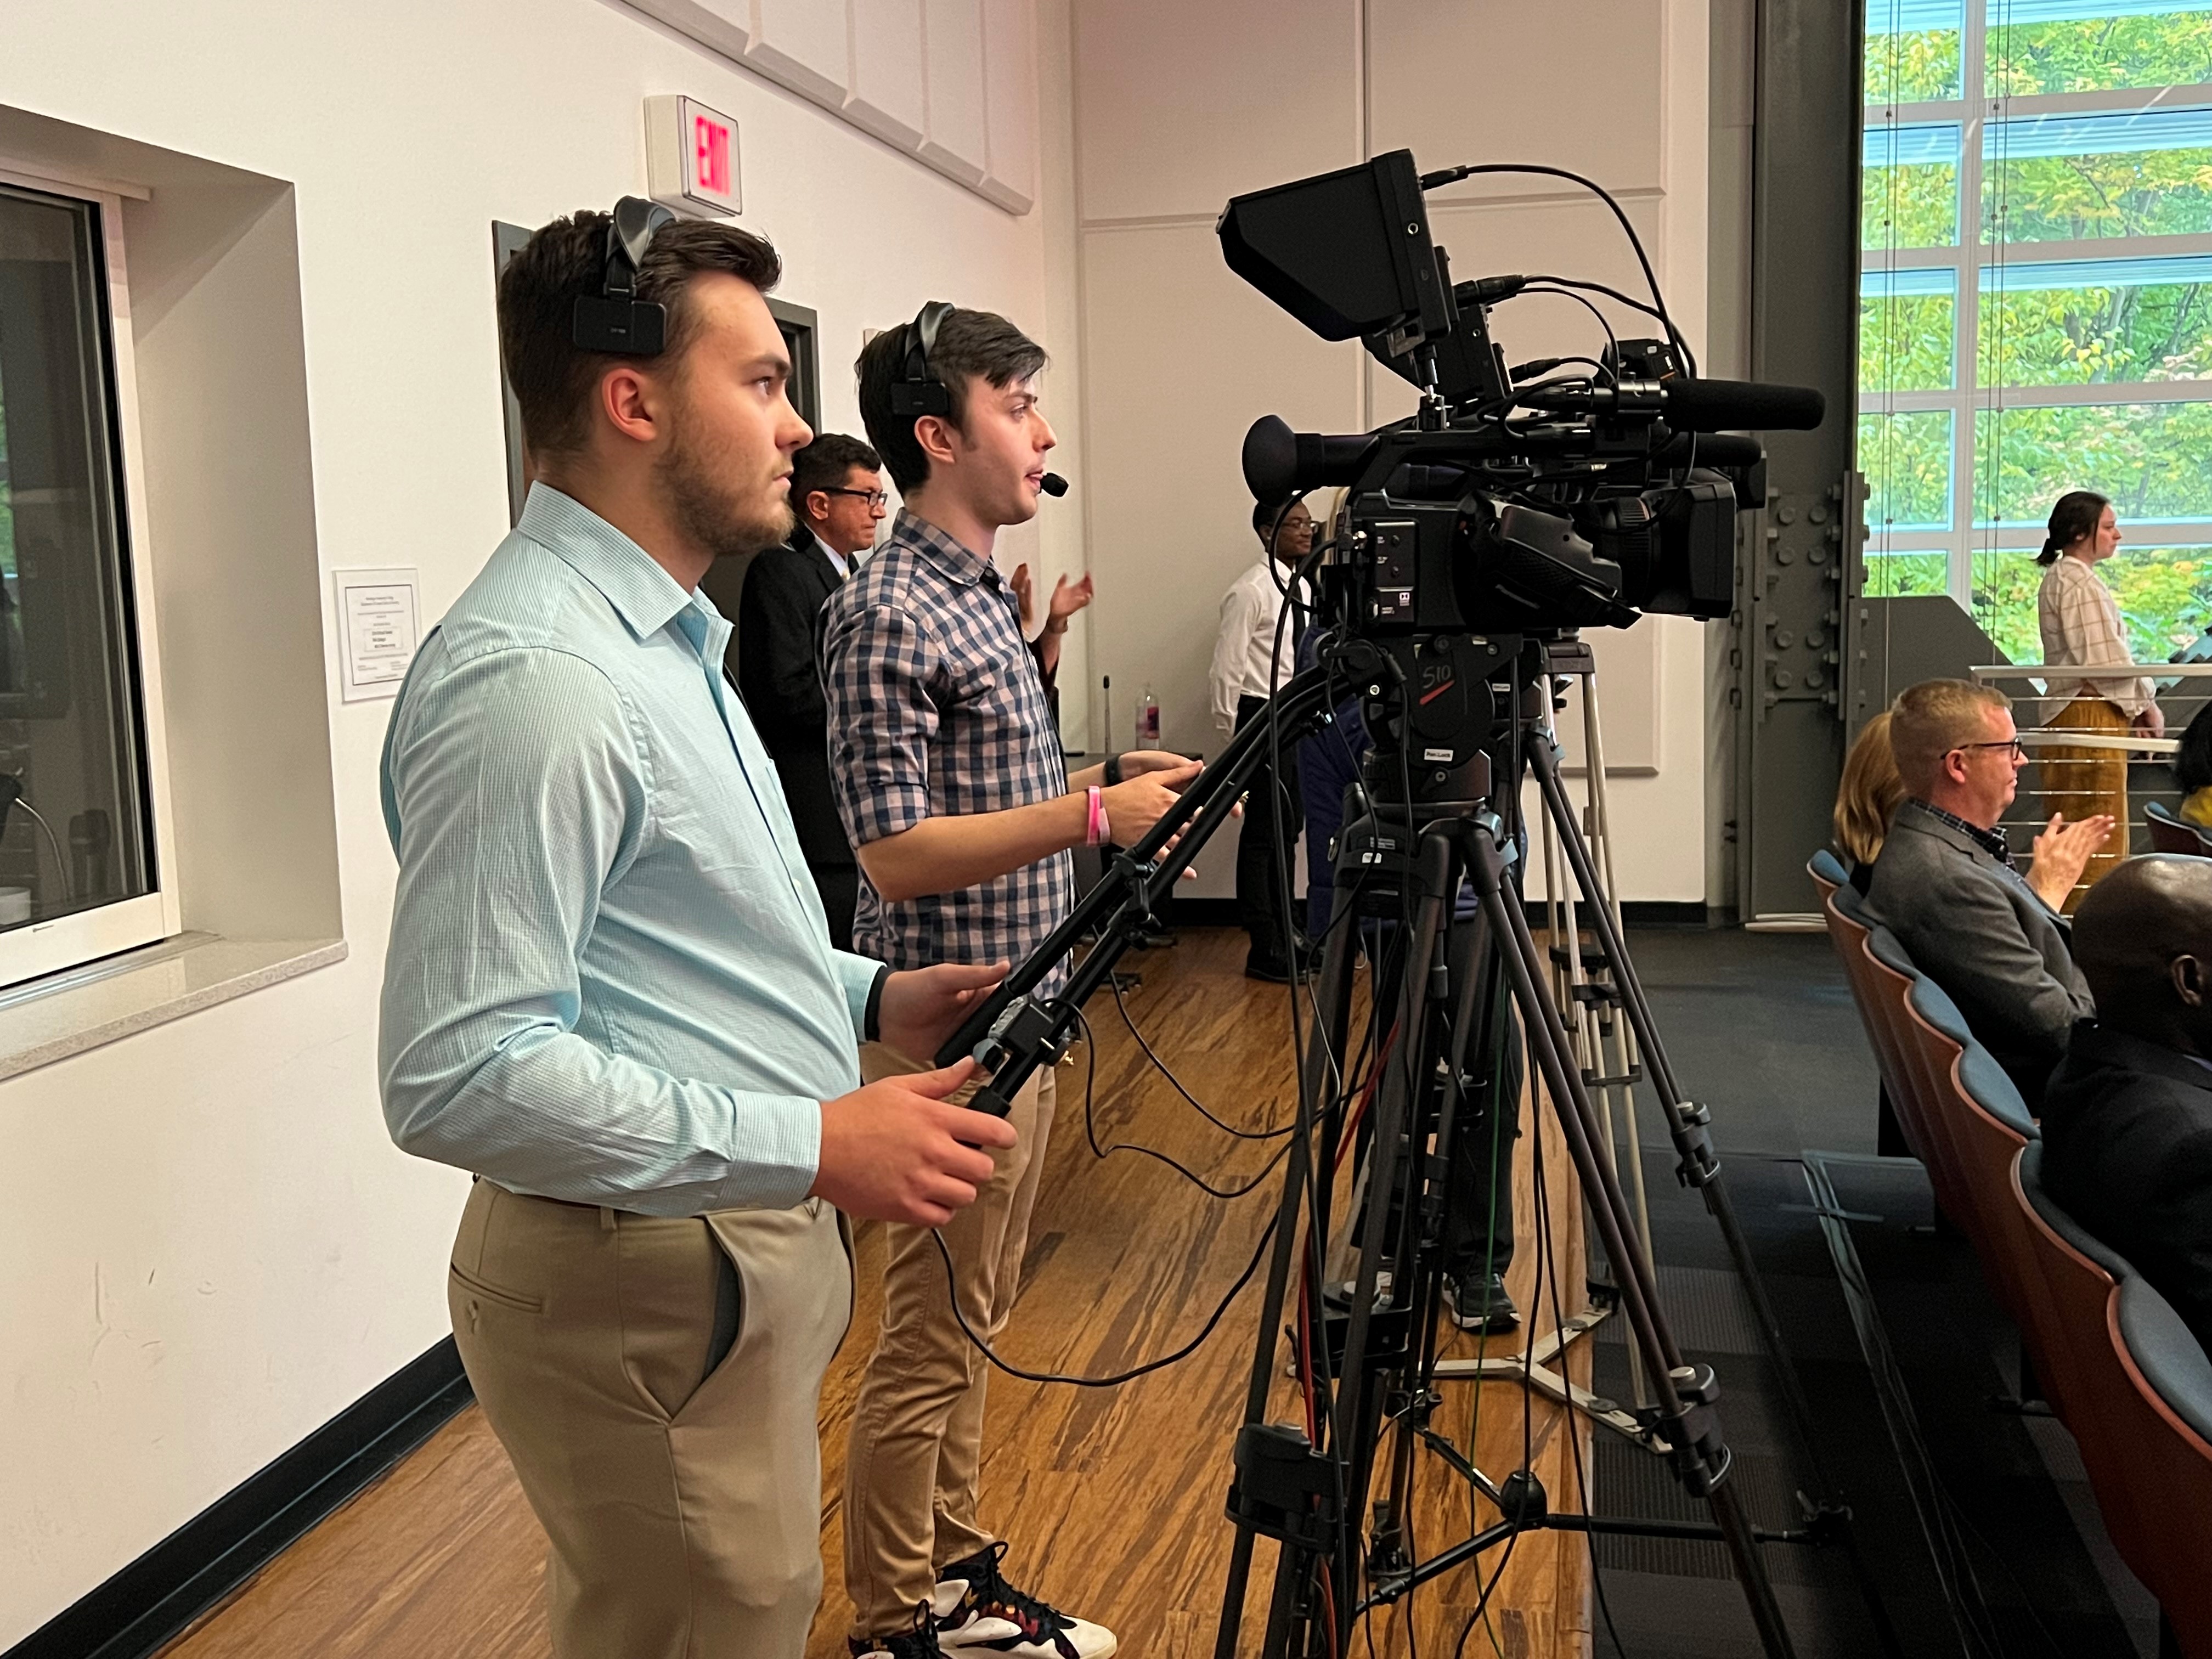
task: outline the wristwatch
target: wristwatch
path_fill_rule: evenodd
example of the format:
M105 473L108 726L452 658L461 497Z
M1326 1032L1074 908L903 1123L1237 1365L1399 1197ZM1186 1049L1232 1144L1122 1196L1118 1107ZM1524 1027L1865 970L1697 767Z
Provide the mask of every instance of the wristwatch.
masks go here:
M1118 786L1123 780L1120 754L1109 755L1104 763L1103 775L1106 787Z

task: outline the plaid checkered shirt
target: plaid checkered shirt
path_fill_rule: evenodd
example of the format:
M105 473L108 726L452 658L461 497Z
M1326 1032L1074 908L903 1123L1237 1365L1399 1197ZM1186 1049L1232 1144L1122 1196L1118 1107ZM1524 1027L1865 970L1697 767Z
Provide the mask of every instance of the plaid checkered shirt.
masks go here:
M2109 665L2132 661L2131 651L2115 597L2088 562L2063 555L2050 567L2040 585L2038 598L2039 627L2045 662L2055 667L2066 665ZM2069 679L2054 674L2047 683L2051 693L2069 698L2083 695L2107 699L2131 720L2142 714L2154 700L2156 686L2148 678Z
M840 817L855 848L909 829L929 817L995 812L1051 799L1068 792L1060 745L1034 656L1023 635L1017 598L994 567L950 536L902 508L886 543L834 592L823 611L821 651L829 716L830 771ZM1073 859L1065 851L969 889L892 902L878 894L862 875L854 922L854 949L902 970L947 961L1022 963L1071 912ZM1066 977L1061 963L1037 987L1040 994L1055 994Z

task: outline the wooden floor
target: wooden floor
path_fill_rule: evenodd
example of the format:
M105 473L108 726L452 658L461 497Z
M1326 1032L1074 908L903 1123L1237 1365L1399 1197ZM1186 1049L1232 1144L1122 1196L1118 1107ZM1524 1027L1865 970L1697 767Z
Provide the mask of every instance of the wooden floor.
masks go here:
M1009 1574L1058 1604L1115 1628L1124 1656L1172 1659L1211 1653L1231 1533L1221 1512L1254 1341L1258 1283L1189 1360L1116 1390L1047 1387L993 1376L984 1475L984 1520L1012 1540ZM540 1659L550 1651L541 1605L543 1537L479 1412L471 1407L167 1650L173 1659ZM1001 1351L1027 1369L1110 1372L1184 1343L1244 1267L1272 1207L1274 1182L1232 1204L1212 1201L1156 1162L1127 1152L1096 1161L1083 1134L1081 1050L1061 1078L1061 1103L1033 1232L1025 1289ZM1242 934L1193 928L1176 948L1131 958L1145 981L1128 999L1135 1020L1196 1097L1240 1127L1285 1122L1293 1101L1284 992L1241 978ZM1250 1178L1272 1148L1230 1138L1200 1119L1146 1060L1107 999L1090 1009L1097 1036L1098 1139L1142 1141L1171 1153L1220 1186ZM1520 1538L1467 1653L1540 1659L1590 1652L1588 1553L1581 1535L1543 1531ZM1520 1465L1525 1443L1556 1508L1581 1508L1575 1458L1590 1467L1587 1427L1562 1431L1564 1413L1511 1384L1445 1382L1435 1425L1495 1478ZM858 1373L872 1346L881 1242L862 1227L855 1325L828 1376L822 1409L826 1594L808 1646L809 1659L842 1656L847 1616L839 1565L844 1443ZM1415 1547L1431 1554L1497 1516L1435 1456L1424 1456L1416 1512ZM1479 1567L1460 1567L1413 1598L1418 1652L1449 1653L1498 1561L1495 1550ZM1582 1285L1581 1206L1549 1111L1540 1115L1559 1285ZM1528 1310L1537 1255L1525 1139L1516 1205L1520 1250L1509 1288ZM1243 1650L1255 1653L1273 1546L1261 1543ZM1374 1651L1407 1653L1403 1605L1374 1618ZM1274 1414L1297 1417L1295 1389L1283 1381Z

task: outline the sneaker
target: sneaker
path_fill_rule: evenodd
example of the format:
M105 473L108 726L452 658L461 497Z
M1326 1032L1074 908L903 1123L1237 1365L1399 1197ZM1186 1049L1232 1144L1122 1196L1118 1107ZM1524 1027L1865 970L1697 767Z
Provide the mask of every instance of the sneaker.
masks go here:
M1065 1614L1006 1583L999 1569L1008 1546L1003 1541L944 1569L930 1605L937 1618L933 1650L1013 1656L1013 1659L1105 1659L1117 1651L1117 1638L1106 1628Z
M1303 983L1314 977L1315 969L1304 960L1297 961L1294 965L1291 958L1264 956L1256 953L1249 954L1243 970L1245 977L1280 984L1292 983L1294 975L1297 983Z
M917 1601L914 1625L907 1631L867 1638L848 1638L848 1651L857 1659L865 1656L887 1656L889 1659L940 1659L943 1651L937 1636L937 1622L930 1601Z
M1449 1279L1447 1285L1449 1307L1454 1324L1461 1329L1484 1334L1499 1334L1516 1328L1520 1316L1506 1291L1500 1274Z

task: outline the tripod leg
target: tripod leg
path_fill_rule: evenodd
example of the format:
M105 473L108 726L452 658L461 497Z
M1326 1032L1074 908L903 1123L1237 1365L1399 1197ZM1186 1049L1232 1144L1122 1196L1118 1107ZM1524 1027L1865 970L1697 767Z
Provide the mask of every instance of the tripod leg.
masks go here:
M1297 1125L1291 1139L1249 1387L1244 1423L1264 1423L1274 1376L1279 1332L1297 1243L1301 1203L1314 1169L1313 1134L1321 1103L1339 1093L1349 1025L1353 957L1358 944L1355 887L1341 883L1335 890L1333 915L1317 986L1318 1019L1300 1078ZM1255 1536L1249 1523L1237 1522L1215 1651L1218 1659L1235 1659ZM1284 1598L1297 1589L1288 1558L1297 1552L1285 1545L1270 1623L1270 1652L1279 1652L1273 1633L1278 1618L1288 1616ZM1328 1180L1327 1152L1321 1157L1322 1181ZM1310 1285L1310 1295L1318 1297L1318 1283Z
M1790 1363L1781 1328L1703 1127L1686 1112L1645 994L1577 827L1559 775L1556 755L1548 744L1531 744L1531 766L1577 883L1592 900L1589 908L1621 996L1622 1006L1676 1147L1684 1179L1697 1186L1720 1231L1780 1379L1802 1450L1818 1486L1827 1486L1813 1431L1813 1413L1795 1367Z
M1456 891L1458 864L1449 836L1424 832L1414 860L1414 891L1418 896L1395 1016L1398 1039L1389 1057L1372 1107L1368 1192L1358 1273L1352 1289L1343 1368L1329 1449L1344 1462L1350 1503L1364 1503L1372 1468L1378 1396L1367 1357L1377 1274L1384 1255L1398 1159L1422 1089L1427 1084L1433 1062L1427 1043L1431 967L1437 961L1449 895ZM1356 1599L1350 1589L1359 1582L1361 1517L1347 1511L1338 1544L1337 1652L1349 1643ZM1394 1283L1394 1297L1405 1295L1408 1287Z
M1472 872L1491 924L1507 945L1503 961L1528 1027L1529 1043L1553 1103L1595 1224L1615 1267L1625 1310L1659 1396L1662 1431L1678 1449L1678 1463L1686 1480L1705 1496L1728 1547L1763 1646L1771 1659L1786 1659L1794 1652L1748 1522L1733 1486L1725 1483L1730 1458L1715 1421L1698 1425L1679 1388L1696 1374L1683 1364L1679 1348L1660 1314L1649 1270L1628 1238L1627 1206L1613 1171L1598 1155L1594 1108L1566 1057L1571 1050L1564 1025L1542 981L1542 962L1519 906L1508 901L1502 882L1504 863L1486 823L1472 826Z

